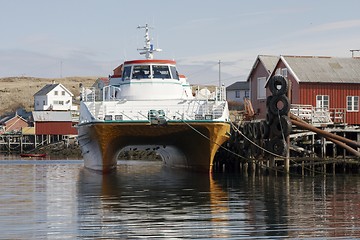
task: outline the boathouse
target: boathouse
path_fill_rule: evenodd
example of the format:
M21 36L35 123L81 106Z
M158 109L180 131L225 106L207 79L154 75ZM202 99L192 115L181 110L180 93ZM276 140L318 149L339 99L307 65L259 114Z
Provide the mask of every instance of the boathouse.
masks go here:
M67 111L32 111L32 117L34 122L35 132L36 135L77 135L77 129L74 127L77 122L73 122L71 112Z
M353 125L360 125L359 99L360 93L360 58L345 58L329 57L307 56L280 56L273 70L268 79L277 74L281 74L287 78L291 84L290 96L293 109L296 105L309 106L314 109L327 109L330 113L331 119L334 123L338 122L342 122Z
M265 89L265 85L266 81L274 69L277 62L278 62L279 58L278 56L264 55L258 55L252 67L249 75L246 81L249 83L250 93L250 99L253 108L255 112L255 118L260 119L265 119L266 115L266 97L270 95L270 91Z
M77 106L72 106L72 100L73 94L66 88L61 84L57 84L48 84L46 85L36 93L34 95L34 111L48 111L50 110L55 111L60 111L77 110Z

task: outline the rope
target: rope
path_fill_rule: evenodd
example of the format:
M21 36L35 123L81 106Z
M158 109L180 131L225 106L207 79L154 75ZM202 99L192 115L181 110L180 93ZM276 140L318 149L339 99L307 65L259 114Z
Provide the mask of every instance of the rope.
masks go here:
M247 163L251 163L255 161L255 162L259 162L258 160L254 159L250 159L243 156L221 145L214 141L213 141L205 135L203 134L195 128L185 121L183 120L181 121L184 123L197 133L211 142L215 144L220 148L240 158L244 159ZM276 171L284 173L285 172L277 168L269 167L265 165L261 165L261 166L270 170L276 170ZM230 122L231 125L234 125L232 124L234 123ZM242 134L240 131L239 132Z
M199 131L184 120L180 120L197 133L208 140L210 142L217 145L220 148L240 158L245 160L247 163L251 163L256 162L260 165L259 163L260 161L256 159L250 159L243 156L221 145L214 141L213 141L208 137ZM247 137L230 121L230 125L232 126L233 130L241 134L244 138L257 147L270 154L274 156L279 158L286 159L286 157L278 155L258 145ZM322 174L331 176L333 174L327 174L326 172L322 171L317 171L314 169L304 167L306 166L301 166L305 169L315 173L320 173ZM261 166L267 169L276 171L279 172L284 173L286 172L276 167L269 167L265 165L261 164ZM289 175L298 176L302 176L301 174L291 173L289 173ZM291 159L296 159L294 158L289 158L292 162L298 165L300 165L295 161ZM170 118L166 117L168 120L172 120ZM281 126L281 120L280 122L279 120L280 124ZM328 163L334 163L332 162L334 161L330 162ZM282 125L281 128L283 130ZM285 138L284 136L283 134L283 138ZM327 163L329 162L325 162L323 163Z

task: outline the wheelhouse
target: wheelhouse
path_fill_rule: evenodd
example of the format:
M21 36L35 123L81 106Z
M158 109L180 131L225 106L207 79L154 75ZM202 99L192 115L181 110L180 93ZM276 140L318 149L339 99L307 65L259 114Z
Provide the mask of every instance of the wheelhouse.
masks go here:
M133 61L125 62L122 75L122 81L134 79L134 80L139 79L174 79L179 80L180 78L178 73L176 69L175 63L174 61L160 60L154 60L148 61Z

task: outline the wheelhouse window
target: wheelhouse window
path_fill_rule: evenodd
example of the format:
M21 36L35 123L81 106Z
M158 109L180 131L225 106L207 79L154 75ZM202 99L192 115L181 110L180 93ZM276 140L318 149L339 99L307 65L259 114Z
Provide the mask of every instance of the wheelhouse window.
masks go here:
M123 75L123 80L128 80L130 79L131 71L131 66L127 66L124 68Z
M132 79L138 79L149 78L150 74L150 66L148 65L135 65L134 67L133 65Z
M359 110L359 96L347 96L347 111L350 112L358 112Z
M328 110L329 106L329 96L327 95L317 95L316 98L316 107L319 108L327 108Z
M152 68L153 74L153 78L159 78L166 79L170 79L171 77L169 69L170 68L166 65L153 65Z
M170 66L170 68L173 80L174 79L179 79L179 76L177 71L175 67L174 66Z

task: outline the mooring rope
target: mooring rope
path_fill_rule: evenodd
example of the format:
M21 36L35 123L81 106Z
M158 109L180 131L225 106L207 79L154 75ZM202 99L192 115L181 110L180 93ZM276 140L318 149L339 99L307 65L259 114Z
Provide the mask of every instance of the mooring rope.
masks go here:
M256 163L260 166L266 169L273 170L281 173L285 173L285 171L277 167L273 167L267 166L263 164L260 164L260 160L256 159L251 159L243 156L223 146L212 140L183 119L180 120L187 125L190 128L200 135L205 138L210 142L214 143L215 144L220 148L228 152L233 155L245 160L248 163ZM272 152L260 146L251 140L246 136L230 121L231 122L229 122L233 129L235 131L242 135L242 136L252 144L266 152L278 158L285 159L286 159L286 156L282 156ZM314 169L308 168L303 165L302 164L302 168L314 173L319 173L325 175L333 175L327 173L323 171L318 171ZM299 165L295 160L294 162L295 157L289 157L289 160L298 165ZM302 174L292 173L289 172L290 175L298 176L302 176ZM173 120L169 118L165 116L168 120ZM283 127L281 126L282 133L283 131ZM284 134L282 134L283 138L285 138ZM333 163L333 161L332 161L328 163ZM327 163L329 162L325 162L323 163ZM281 124L281 120L280 123Z

